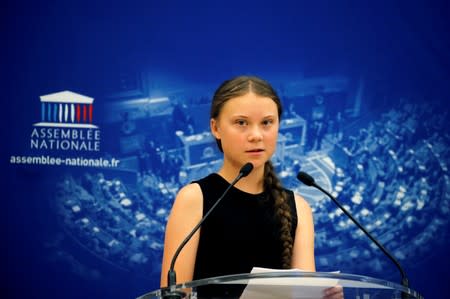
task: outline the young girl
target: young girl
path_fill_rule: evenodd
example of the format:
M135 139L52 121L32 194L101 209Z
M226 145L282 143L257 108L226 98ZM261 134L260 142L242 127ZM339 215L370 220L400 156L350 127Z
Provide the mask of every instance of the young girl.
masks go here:
M296 268L311 272L315 271L314 248L314 228L311 208L302 197L283 187L275 172L270 160L276 149L282 107L280 99L268 82L256 77L240 76L224 82L216 91L213 98L210 115L210 128L219 148L223 153L223 163L220 170L181 188L174 202L166 227L161 279L161 286L167 286L167 275L173 255L180 244L236 177L243 165L249 162L253 164L253 170L235 184L186 245L180 253L175 265L178 283L205 278L226 275L248 273L255 267L282 269ZM342 287L326 289L325 298L343 298Z

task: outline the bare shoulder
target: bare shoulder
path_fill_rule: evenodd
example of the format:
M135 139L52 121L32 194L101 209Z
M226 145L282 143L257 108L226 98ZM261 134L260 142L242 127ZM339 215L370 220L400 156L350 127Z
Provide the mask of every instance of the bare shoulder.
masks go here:
M178 192L174 202L173 209L185 209L189 210L201 208L203 200L202 192L200 187L198 183L193 183L183 186Z
M310 206L308 202L301 196L297 194L295 194L295 199L297 210L298 212L303 214L306 213L311 214L312 211Z
M199 196L197 195L202 195L201 189L199 184L197 183L192 183L184 186L178 191L177 198L195 198Z

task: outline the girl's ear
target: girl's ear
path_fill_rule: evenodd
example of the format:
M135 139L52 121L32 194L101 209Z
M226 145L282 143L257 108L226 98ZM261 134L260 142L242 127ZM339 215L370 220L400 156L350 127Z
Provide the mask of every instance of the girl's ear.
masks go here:
M216 138L214 139L220 139L219 129L218 128L218 124L216 120L217 119L212 118L210 121L210 127L212 135Z

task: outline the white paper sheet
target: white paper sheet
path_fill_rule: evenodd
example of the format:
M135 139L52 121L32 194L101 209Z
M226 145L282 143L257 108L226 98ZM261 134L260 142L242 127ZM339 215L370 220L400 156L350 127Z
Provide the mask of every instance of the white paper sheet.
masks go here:
M338 285L338 279L315 277L287 277L283 278L264 278L250 279L247 286L240 298L243 299L281 299L285 298L318 299L323 298L323 290ZM283 272L302 272L302 270L296 269L282 270L254 267L250 273ZM333 273L339 273L338 271Z

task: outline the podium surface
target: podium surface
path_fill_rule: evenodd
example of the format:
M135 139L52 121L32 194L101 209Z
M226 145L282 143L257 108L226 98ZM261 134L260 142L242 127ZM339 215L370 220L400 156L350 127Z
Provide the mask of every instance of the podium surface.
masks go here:
M181 298L194 299L270 299L282 299L286 298L305 299L320 299L324 289L338 285L343 287L345 299L424 299L418 292L399 284L371 277L344 273L324 272L308 272L289 270L285 271L276 271L260 273L250 273L222 276L202 279L180 284L167 288L158 289L138 297L139 299L174 298L169 296L170 292L181 292L186 295Z

